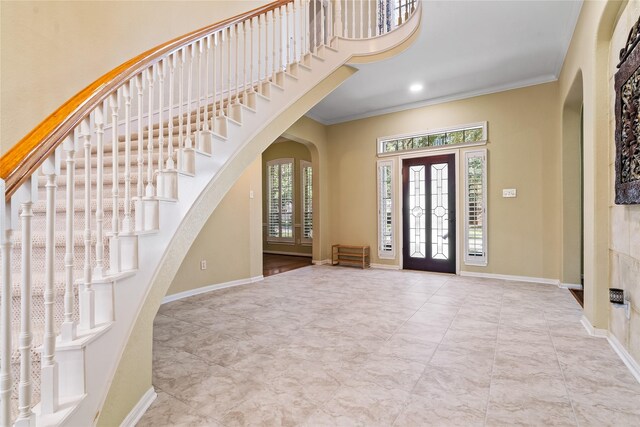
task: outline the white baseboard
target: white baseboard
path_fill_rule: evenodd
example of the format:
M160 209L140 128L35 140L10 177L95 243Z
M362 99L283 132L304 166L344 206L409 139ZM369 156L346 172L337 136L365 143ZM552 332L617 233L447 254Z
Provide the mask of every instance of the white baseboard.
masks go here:
M326 259L322 260L312 260L312 264L315 265L329 265L331 264L331 260L329 259Z
M141 398L131 411L123 421L119 427L134 427L139 421L156 398L157 394L152 385L147 391Z
M401 269L399 265L381 264L376 263L372 263L371 262L370 267L375 269L392 270L399 270Z
M266 254L283 255L293 256L308 257L312 257L312 254L308 253L289 252L283 251L274 251L268 250L270 251L264 251L262 252Z
M226 288L248 284L258 282L264 279L263 275L259 275L261 276L257 276L245 279L241 279L202 287L166 296L162 299L162 304L164 304L196 295L213 291Z
M559 287L564 289L568 289L583 290L583 286L580 284L563 283L559 283Z
M609 332L608 330L595 328L585 316L582 316L581 322L587 331L589 335L600 338L606 338L612 348L620 358L638 382L640 383L640 364L636 361L619 341L616 336Z
M609 334L608 330L604 329L595 328L586 317L586 316L583 315L580 320L582 324L586 330L589 335L596 337L603 338L607 338Z
M472 277L485 278L515 281L542 284L560 286L560 281L556 279L543 278L523 276L508 275L488 273L484 273L465 271L460 271L460 276Z

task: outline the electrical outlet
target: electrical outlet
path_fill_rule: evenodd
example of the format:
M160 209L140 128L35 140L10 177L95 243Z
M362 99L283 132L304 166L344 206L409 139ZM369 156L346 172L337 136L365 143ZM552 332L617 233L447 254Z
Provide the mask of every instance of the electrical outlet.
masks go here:
M254 191L252 190L250 190L249 195L250 199L254 199Z
M201 260L200 265L201 270L206 270L207 266L206 260Z
M517 190L515 189L504 189L503 188L502 193L503 198L515 198L517 195Z

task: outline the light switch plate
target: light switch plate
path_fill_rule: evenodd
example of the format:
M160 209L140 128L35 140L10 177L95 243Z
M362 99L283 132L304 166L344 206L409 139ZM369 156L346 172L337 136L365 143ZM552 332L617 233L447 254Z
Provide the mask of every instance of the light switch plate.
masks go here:
M503 198L515 198L517 195L517 193L516 189L503 189L502 192Z

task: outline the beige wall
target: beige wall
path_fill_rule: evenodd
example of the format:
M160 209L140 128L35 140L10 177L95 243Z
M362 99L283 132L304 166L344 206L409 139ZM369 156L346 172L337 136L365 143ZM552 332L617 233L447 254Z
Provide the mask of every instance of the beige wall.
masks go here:
M224 197L219 205L209 218L204 227L190 248L166 295L171 295L200 288L206 286L258 277L262 275L261 234L254 232L261 222L262 197L261 190L262 186L261 159L256 159L247 169ZM201 260L206 260L207 269L202 271L200 267ZM249 198L252 191L254 198Z
M267 252L276 252L298 254L311 256L312 252L311 244L305 244L301 243L302 231L302 189L300 160L312 162L310 150L303 144L288 140L282 140L274 143L265 150L262 155L262 173L263 179L262 189L263 193L262 204L263 250ZM268 199L268 174L267 162L282 158L292 158L294 167L294 242L290 243L282 242L269 242L267 237Z
M4 153L70 97L113 68L146 50L173 38L266 3L258 0L164 1L12 1L2 0L0 4L0 49L1 55L0 76L0 153Z
M370 245L373 253L372 262L398 265L399 257L393 260L378 259L377 254L376 155L376 137L417 132L484 121L488 121L488 219L488 265L484 267L460 266L463 271L525 276L557 279L559 275L559 212L556 203L558 190L559 164L553 150L558 144L559 111L557 101L557 83L546 84L394 113L328 127L329 151L329 165L333 191L331 195L331 239L334 243ZM502 188L516 188L519 196L514 199L502 199ZM397 221L396 232L396 246L400 247L400 232ZM458 194L461 208L464 194L461 190ZM457 179L461 185L463 177L461 169ZM400 195L396 193L396 203L400 203Z
M640 362L640 209L640 205L623 206L614 204L615 193L614 189L615 175L615 114L610 114L609 124L610 132L609 178L611 192L609 201L610 221L610 262L611 266L610 281L611 287L623 288L630 298L632 304L631 319L627 320L622 309L609 309L609 329L636 360ZM614 89L614 75L617 70L616 65L619 61L619 52L626 44L627 37L631 28L637 21L640 11L640 1L630 1L619 19L613 34L611 45L609 61L609 87ZM611 90L609 104L612 108L615 104L615 92Z
M561 105L566 105L574 95L575 82L582 81L584 190L583 195L584 227L584 314L594 327L608 329L608 315L609 311L608 290L610 280L609 245L609 209L612 186L609 170L612 143L609 118L612 111L610 78L609 53L611 48L611 39L621 8L627 2L613 1L604 2L586 1L583 5L558 82ZM572 142L570 127L575 126L575 120L564 116L561 125L562 140L559 149L565 151ZM562 203L562 195L557 203Z

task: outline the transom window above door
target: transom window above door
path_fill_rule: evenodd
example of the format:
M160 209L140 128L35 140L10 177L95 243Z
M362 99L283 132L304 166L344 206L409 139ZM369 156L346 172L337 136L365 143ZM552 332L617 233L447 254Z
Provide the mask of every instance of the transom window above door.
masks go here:
M377 151L379 155L392 154L408 151L433 149L444 146L459 145L478 145L486 143L487 139L487 122L481 122L457 127L441 129L425 132L378 138L378 144Z

